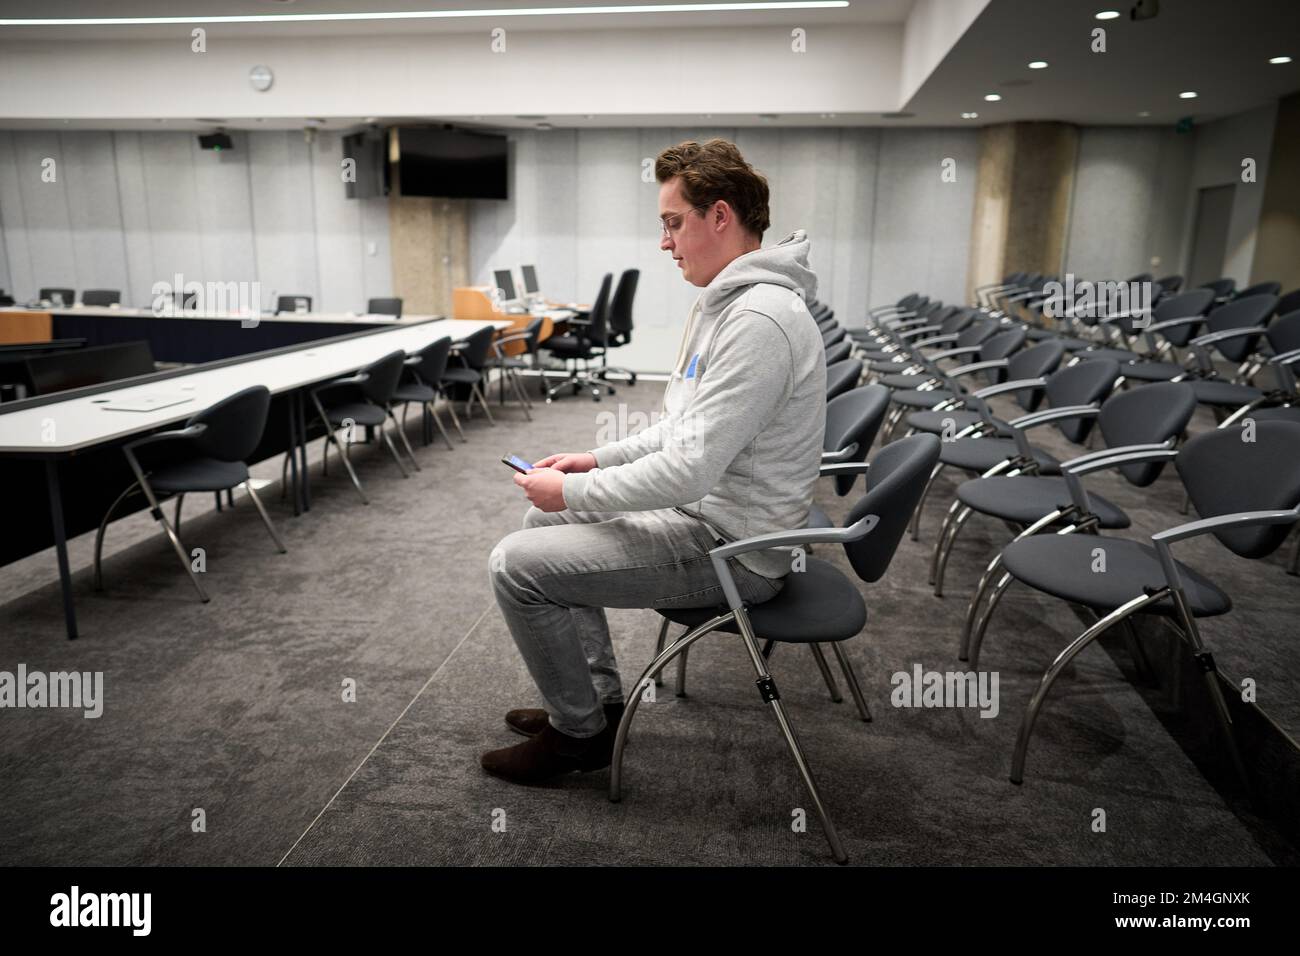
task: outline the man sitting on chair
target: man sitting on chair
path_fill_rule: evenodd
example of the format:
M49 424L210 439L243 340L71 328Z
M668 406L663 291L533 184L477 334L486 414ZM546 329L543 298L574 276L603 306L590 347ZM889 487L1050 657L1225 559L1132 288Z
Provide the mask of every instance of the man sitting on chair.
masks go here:
M703 289L689 313L660 421L630 436L587 452L549 455L515 480L531 503L522 528L502 539L488 562L496 599L546 707L509 711L505 722L530 740L482 755L484 770L516 783L536 783L567 772L608 767L624 698L604 608L712 607L726 602L707 553L722 542L805 526L819 469L825 420L825 361L821 336L804 303L816 293L816 277L807 264L808 240L801 230L769 249L760 244L769 223L768 184L731 143L716 139L673 146L657 156L661 249L670 253L687 282ZM777 595L792 564L789 551L772 550L740 555L734 574L743 600L755 605Z

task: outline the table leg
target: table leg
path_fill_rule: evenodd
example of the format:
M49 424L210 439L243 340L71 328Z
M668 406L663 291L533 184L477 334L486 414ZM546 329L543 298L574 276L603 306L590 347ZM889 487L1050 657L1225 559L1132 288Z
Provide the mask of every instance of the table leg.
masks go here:
M300 501L297 448L298 444L298 423L297 406L298 400L296 391L289 396L288 403L289 452L290 478L290 487L293 506L293 513L295 517L300 515Z
M298 452L301 459L302 490L303 510L309 512L311 505L311 500L307 448L308 437L307 432L307 412L306 400L301 390L298 390L299 440Z
M50 511L59 570L66 629L68 639L76 639L78 635L71 580L57 462L49 458L46 462L46 471L50 505Z

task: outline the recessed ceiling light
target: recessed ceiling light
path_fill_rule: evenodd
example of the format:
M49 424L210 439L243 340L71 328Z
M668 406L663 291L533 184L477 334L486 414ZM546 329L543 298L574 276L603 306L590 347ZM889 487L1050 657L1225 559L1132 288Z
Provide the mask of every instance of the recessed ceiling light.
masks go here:
M1118 18L1121 16L1120 12L1111 10L1104 11L1101 11L1095 14L1095 19L1100 20L1110 20Z
M1190 99L1195 98L1199 95L1193 91L1184 91L1179 93L1179 98L1186 99Z
M984 100L990 102L996 102L1002 99L1001 95L996 93L989 93L984 96Z
M1152 114L1148 110L1138 111L1137 116L1142 117L1148 117Z
M1283 55L1284 56L1279 56L1271 57L1268 62L1271 64L1276 65L1287 64L1292 62L1292 57Z
M1028 63L1028 67L1035 70L1044 69L1049 65L1047 61L1035 60Z
M966 119L973 119L978 118L978 112L964 112L961 114L961 118Z

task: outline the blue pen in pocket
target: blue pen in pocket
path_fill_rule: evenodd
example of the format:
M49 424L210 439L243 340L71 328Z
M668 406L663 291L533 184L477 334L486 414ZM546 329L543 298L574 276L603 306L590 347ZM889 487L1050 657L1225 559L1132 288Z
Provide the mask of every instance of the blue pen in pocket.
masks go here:
M693 356L685 373L684 378L688 380L695 377L697 365L700 357L699 353L695 353Z

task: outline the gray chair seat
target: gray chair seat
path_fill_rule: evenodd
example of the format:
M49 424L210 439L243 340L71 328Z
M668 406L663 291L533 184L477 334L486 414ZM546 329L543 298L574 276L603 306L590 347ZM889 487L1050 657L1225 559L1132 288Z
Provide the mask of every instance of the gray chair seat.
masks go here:
M831 528L836 526L819 505L814 503L810 505L807 527L812 528Z
M958 432L982 420L979 412L963 409L953 409L942 411L921 411L909 413L906 420L908 425L915 430L935 434L942 434L946 428L945 421L949 420L953 421L952 432ZM996 434L1001 437L1011 437L1011 429L1002 420L995 417Z
M349 402L326 408L326 412L331 425L340 426L345 422L350 421L354 424L368 426L381 426L387 417L383 409L375 405L365 402Z
M443 374L441 381L472 385L476 384L481 380L482 376L480 372L471 368L449 366Z
M1177 363L1167 362L1148 361L1128 364L1121 363L1121 374L1128 379L1143 381L1169 381L1187 373L1187 369Z
M946 389L914 390L895 391L891 397L891 402L911 407L928 409L941 402L953 398L952 392Z
M1005 569L1020 581L1057 598L1107 613L1153 589L1167 587L1167 581L1153 546L1129 540L1088 535L1048 535L1032 537L1010 544L1002 553ZM1193 569L1176 561L1192 613L1196 616L1211 616L1226 613L1232 606L1229 596ZM1145 611L1171 616L1176 612L1172 601L1166 598L1149 606ZM1104 552L1105 572L1093 571L1098 547Z
M1057 338L1066 351L1071 352L1076 352L1085 350L1096 343L1076 337L1062 336Z
M1247 404L1261 397L1265 393L1253 387L1215 379L1189 380L1199 403L1236 408Z
M229 462L208 458L196 458L178 464L165 466L149 474L149 483L155 491L169 494L210 491L222 491L233 488L248 480L249 473L246 465L240 461Z
M393 395L394 402L422 402L433 401L436 397L436 391L430 386L420 382L408 382L398 386Z
M1019 453L1015 440L995 438L971 438L943 443L940 454L940 463L970 471L982 473L1009 458L1016 457ZM1038 463L1040 474L1059 474L1059 461L1041 449L1033 448L1034 458Z
M560 336L553 336L545 340L541 347L557 354L570 355L585 355L591 347L575 336L563 335Z
M797 643L842 641L856 636L866 624L867 610L861 594L847 576L828 563L809 556L805 570L786 574L782 590L770 600L748 608L748 615L758 638ZM657 612L680 626L694 627L704 623L724 610L716 607L702 608L662 608ZM719 630L738 633L733 621Z
M913 390L936 377L931 374L919 373L921 374L887 374L879 379L879 383L896 390Z
M1071 498L1064 478L1029 475L1008 477L998 476L969 480L958 486L957 496L960 501L981 513L1023 525L1029 525L1062 506L1071 504ZM1130 527L1130 519L1120 508L1101 496L1090 491L1087 497L1093 513L1097 515L1103 528L1118 529Z
M902 353L867 353L868 367L871 371L884 374L897 373L901 370L915 364L915 360ZM889 359L890 354L901 357L902 361Z
M1127 349L1117 348L1086 348L1082 350L1073 350L1078 358L1085 360L1104 359L1110 359L1124 365L1145 360L1144 356Z

